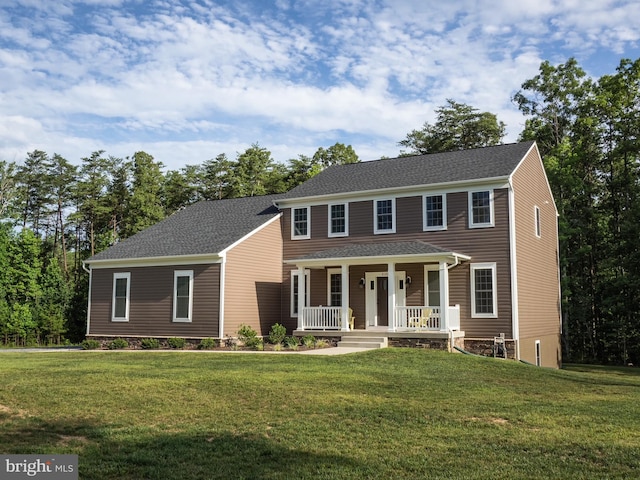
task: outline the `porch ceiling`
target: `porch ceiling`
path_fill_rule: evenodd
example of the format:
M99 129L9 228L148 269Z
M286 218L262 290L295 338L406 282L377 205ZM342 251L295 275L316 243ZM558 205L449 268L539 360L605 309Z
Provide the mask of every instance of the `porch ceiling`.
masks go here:
M295 259L286 260L285 263L309 268L340 264L355 265L392 262L397 263L415 263L444 261L451 263L462 260L470 260L470 256L449 250L421 241L398 241L400 242L355 243L340 247L314 252L308 255Z

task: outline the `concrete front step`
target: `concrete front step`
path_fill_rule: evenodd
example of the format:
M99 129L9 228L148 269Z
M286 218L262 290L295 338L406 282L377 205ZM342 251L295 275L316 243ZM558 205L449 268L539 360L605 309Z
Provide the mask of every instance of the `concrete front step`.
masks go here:
M342 337L340 342L336 345L340 347L365 348L375 349L380 348L384 348L388 346L388 341L386 337L374 336L367 336L361 335L357 336L353 335Z

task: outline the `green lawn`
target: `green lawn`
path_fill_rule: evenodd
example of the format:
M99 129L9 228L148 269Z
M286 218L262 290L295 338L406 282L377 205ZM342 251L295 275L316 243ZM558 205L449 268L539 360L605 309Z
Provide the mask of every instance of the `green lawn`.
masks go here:
M542 369L514 362L412 349L387 349L343 356L324 356L190 352L75 352L35 353L0 352L0 453L78 453L81 479L326 479L419 478L504 479L637 478L640 473L640 370L575 367L562 371Z

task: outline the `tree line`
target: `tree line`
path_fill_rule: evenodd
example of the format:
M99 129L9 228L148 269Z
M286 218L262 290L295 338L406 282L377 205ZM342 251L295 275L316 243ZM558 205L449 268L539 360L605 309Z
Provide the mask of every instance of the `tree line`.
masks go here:
M159 221L178 210L200 200L211 200L286 192L331 165L360 161L352 147L337 143L329 148L319 148L312 157L301 155L284 163L274 161L270 151L256 143L230 160L224 153L198 164L167 171L146 152L138 152L124 159L106 155L103 151L93 152L75 165L59 155L36 150L28 154L22 165L0 160L0 340L5 343L22 344L81 340L85 331L88 276L82 269L83 260ZM536 76L524 82L513 98L526 119L520 140L537 140L559 211L560 266L562 287L563 348L565 360L619 364L640 361L640 330L637 319L640 314L640 142L640 61L622 60L614 73L595 79L589 78L574 58L556 66L543 61ZM410 132L399 142L400 156L457 150L502 144L506 126L493 114L450 99L436 111L436 120Z
M124 159L106 155L104 151L95 151L75 165L58 154L51 155L39 150L28 153L23 163L0 161L0 325L0 343L22 345L82 340L85 331L89 276L82 269L83 261L111 245L152 225L184 207L198 201L282 193L303 182L330 165L359 162L359 158L351 146L337 143L329 148L318 148L312 157L300 155L284 164L276 162L267 149L255 143L232 160L221 154L198 165L187 165L180 169L163 172L164 166L147 153L140 151Z

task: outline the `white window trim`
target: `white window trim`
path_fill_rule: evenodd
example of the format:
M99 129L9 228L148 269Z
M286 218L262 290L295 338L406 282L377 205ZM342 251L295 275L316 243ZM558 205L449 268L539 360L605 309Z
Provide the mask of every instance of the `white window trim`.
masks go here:
M130 292L131 276L130 272L113 273L112 307L112 322L129 322L130 302ZM117 279L123 279L123 278L127 280L126 296L125 317L115 317L116 309L116 283Z
M193 297L194 293L193 291L194 277L193 270L175 270L174 273L173 300L173 322L186 323L192 322L193 304ZM179 277L189 277L189 295L188 318L177 318L177 282Z
M468 220L469 228L483 228L494 227L495 223L494 200L494 189L479 189L477 190L473 190L468 192ZM489 192L490 218L490 222L480 223L473 223L473 194L482 192Z
M349 234L349 202L335 202L333 203L329 203L327 207L328 227L328 237L347 237ZM344 205L345 209L345 232L341 233L332 233L332 226L331 207L337 205Z
M304 207L291 207L291 240L296 240L311 239L311 208L308 206ZM295 235L295 210L301 210L306 208L307 214L307 235Z
M297 283L298 271L293 269L291 273L290 294L290 315L293 319L298 317L298 313L296 313L294 307L297 303L294 296L294 287ZM305 270L305 289L307 293L305 296L305 307L309 307L310 277L310 270Z
M342 271L341 268L328 268L327 271L327 305L330 306L342 306L340 305L332 305L331 300L331 275L335 275L336 274L341 275Z
M492 263L476 263L470 264L471 290L471 304L472 318L498 318L497 303L497 295L496 262ZM493 313L476 313L476 303L475 270L481 269L490 269L492 272L492 284L493 290L492 294L493 308Z
M429 300L429 294L428 271L434 271L439 272L439 265L435 264L428 264L424 266L424 306L437 306L435 305L430 305ZM441 305L436 305L439 307Z
M447 229L447 193L435 192L434 193L424 194L422 199L423 221L423 231L439 231ZM442 196L442 202L443 226L427 226L427 216L426 199L429 197L433 197L436 196Z
M541 238L541 212L540 208L536 205L535 207L534 205L534 224L535 234L537 238Z
M392 234L396 233L396 198L379 198L373 200L373 218L374 234ZM391 201L392 217L392 229L378 229L378 202L382 201Z

